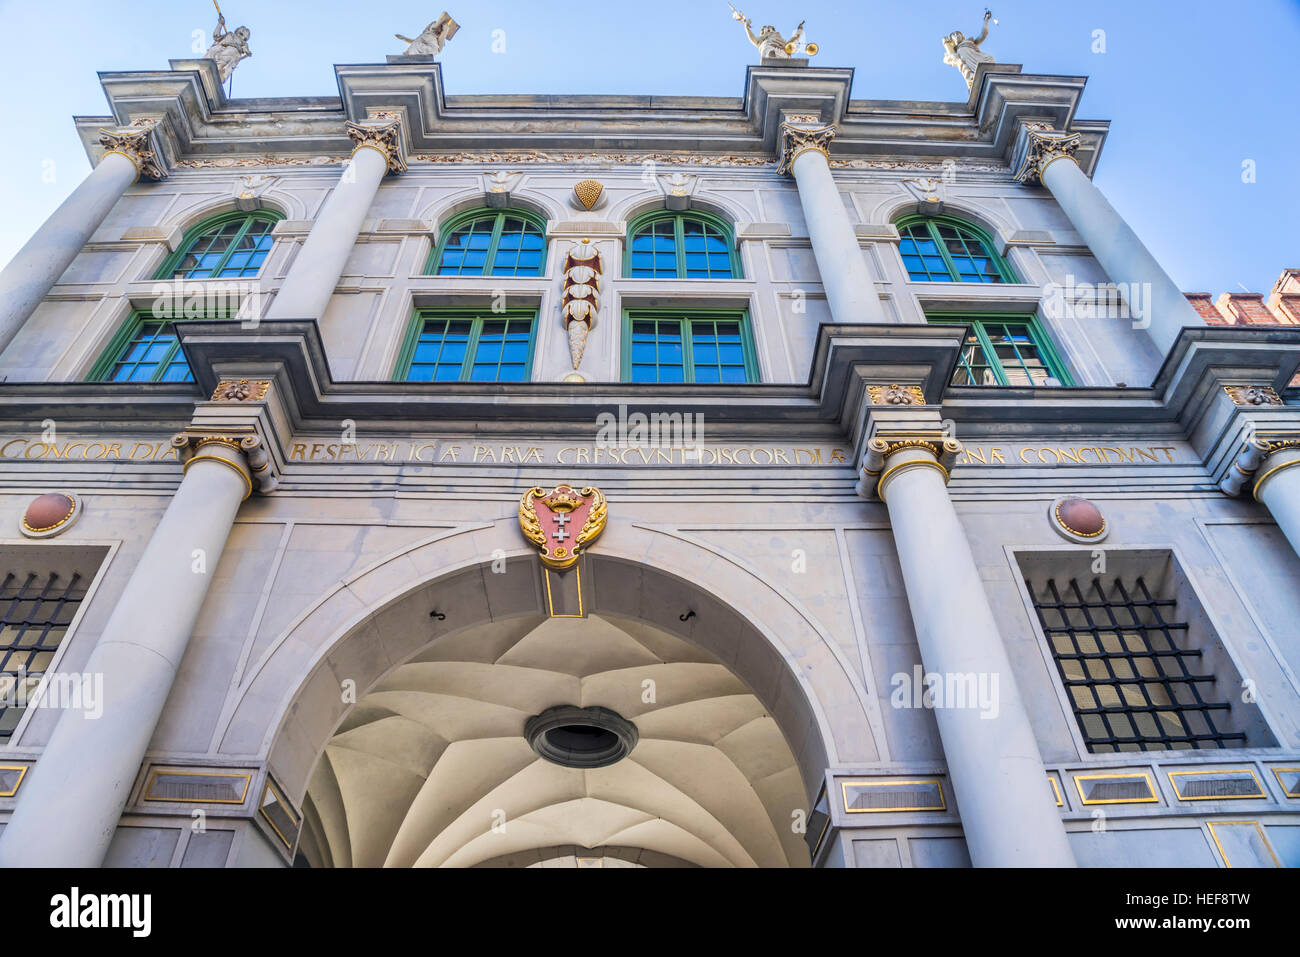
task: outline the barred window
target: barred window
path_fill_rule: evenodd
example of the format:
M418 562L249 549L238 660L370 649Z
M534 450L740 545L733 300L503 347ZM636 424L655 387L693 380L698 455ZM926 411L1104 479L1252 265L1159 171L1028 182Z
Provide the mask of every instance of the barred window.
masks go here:
M1153 581L1163 581L1164 590L1131 565L1110 575L1074 576L1069 573L1026 578L1038 618L1088 750L1093 753L1234 748L1247 746L1252 716L1235 714L1230 693L1240 679L1207 627L1199 608L1181 607L1196 604L1175 572L1147 565ZM1253 737L1263 738L1267 730L1252 730ZM1177 593L1181 589L1187 597L1180 601Z
M33 545L14 547L5 551L0 573L0 745L9 741L41 679L49 669L107 549Z

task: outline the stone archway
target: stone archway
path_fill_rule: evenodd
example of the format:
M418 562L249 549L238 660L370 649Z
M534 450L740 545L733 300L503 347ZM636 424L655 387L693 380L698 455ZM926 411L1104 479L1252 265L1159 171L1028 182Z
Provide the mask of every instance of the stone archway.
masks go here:
M435 644L476 628L480 636L522 636L546 620L544 582L536 556L519 547L514 519L439 531L349 576L307 609L253 662L222 719L219 750L228 754L262 755L281 790L296 807L303 807L312 775L333 736L345 729L354 704L341 699L340 687L354 688L353 703ZM588 613L620 628L656 629L709 655L744 685L775 722L797 767L807 808L822 789L826 767L869 764L879 759L861 681L832 638L801 604L738 560L673 531L615 520L580 567Z

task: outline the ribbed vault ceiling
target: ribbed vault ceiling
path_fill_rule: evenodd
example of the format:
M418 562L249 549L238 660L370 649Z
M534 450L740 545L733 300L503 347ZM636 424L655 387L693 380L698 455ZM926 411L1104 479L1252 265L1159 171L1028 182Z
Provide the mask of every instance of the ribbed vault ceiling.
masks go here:
M804 838L792 830L792 813L807 806L796 762L774 720L738 678L704 651L640 622L592 616L584 619L531 619L481 626L440 640L390 674L358 702L327 746L310 783L305 804L304 853L314 866L471 866L558 845L644 849L647 860L674 859L703 866L809 866ZM609 707L638 726L639 742L627 758L603 769L581 770L557 766L537 756L523 737L524 724L531 715L560 704Z

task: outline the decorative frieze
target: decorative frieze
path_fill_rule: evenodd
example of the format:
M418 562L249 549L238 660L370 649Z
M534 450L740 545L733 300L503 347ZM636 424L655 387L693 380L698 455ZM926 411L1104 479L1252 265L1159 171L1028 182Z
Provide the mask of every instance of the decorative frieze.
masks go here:
M1284 405L1283 400L1273 387L1267 385L1257 386L1236 385L1232 386L1224 386L1224 391L1234 403L1239 406Z
M527 150L484 152L469 151L442 153L416 154L413 161L441 164L485 163L490 164L560 163L641 164L648 161L661 164L725 167L759 167L771 165L773 161L769 157L750 155L646 152L583 152Z
M903 386L892 384L887 386L873 385L866 386L872 405L924 405L926 401L921 387L913 385Z

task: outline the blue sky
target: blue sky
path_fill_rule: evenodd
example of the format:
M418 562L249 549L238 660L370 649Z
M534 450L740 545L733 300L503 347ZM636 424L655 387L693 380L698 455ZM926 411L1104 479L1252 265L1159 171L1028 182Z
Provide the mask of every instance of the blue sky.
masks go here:
M1300 125L1295 116L1300 97L1300 0L1240 0L1236 3L1158 0L1095 0L1073 3L1003 0L992 4L998 22L983 49L1030 72L1090 76L1080 116L1113 121L1096 181L1184 290L1267 292L1283 267L1300 265ZM448 93L636 93L739 96L754 53L723 0L665 0L650 4L446 0L462 28L442 55ZM210 31L216 18L210 0L60 0L56 3L0 2L0 33L8 40L0 80L0 105L12 140L0 156L0 262L5 262L90 169L70 117L107 112L95 71L166 69L168 58L191 58L194 30ZM804 18L808 37L822 45L816 64L855 67L853 97L867 99L965 100L960 74L942 63L941 36L954 29L977 32L984 7L980 2L854 0L747 0L737 4L757 25L772 23L786 33ZM332 64L376 62L404 47L392 34L413 36L442 10L442 3L224 0L229 27L248 24L254 53L234 74L234 96L336 95ZM1254 161L1255 183L1242 182L1243 161ZM504 31L505 52L491 50L496 30ZM1104 31L1105 52L1093 52L1097 30Z

